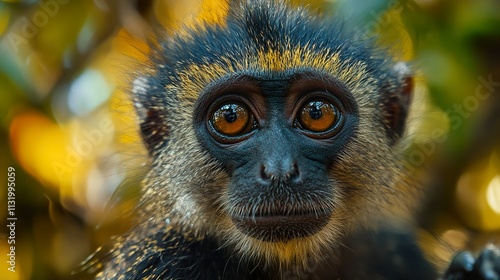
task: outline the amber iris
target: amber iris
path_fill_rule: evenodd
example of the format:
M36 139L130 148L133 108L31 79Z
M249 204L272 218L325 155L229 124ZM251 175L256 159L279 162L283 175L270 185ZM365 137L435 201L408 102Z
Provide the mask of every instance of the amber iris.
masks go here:
M313 100L309 101L300 109L298 119L302 127L313 132L322 132L326 131L332 127L336 123L337 117L337 113L334 105L331 103L324 100Z
M250 113L247 107L241 104L234 103L232 104L226 104L218 108L213 114L211 120L213 128L218 132L224 135L231 136L235 136L240 135L246 133L249 127L251 118Z

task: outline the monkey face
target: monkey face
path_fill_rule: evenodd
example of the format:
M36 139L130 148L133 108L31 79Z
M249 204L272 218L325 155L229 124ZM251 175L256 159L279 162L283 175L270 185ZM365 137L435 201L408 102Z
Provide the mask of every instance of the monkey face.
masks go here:
M306 49L292 48L278 52L255 53L238 64L228 58L221 58L214 64L186 64L182 73L166 82L158 78L167 76L161 73L134 83L137 111L142 118L141 131L153 160L153 166L147 180L156 183L146 188L142 203L150 207L156 219L174 221L198 234L217 236L222 245L232 245L244 256L264 257L266 261L294 262L308 260L312 256L325 256L324 251L340 245L342 237L355 227L369 225L382 208L389 207L401 173L394 144L403 131L408 99L404 80L398 71L380 73L394 82L388 89L358 62L343 63L336 54L312 52Z
M357 125L357 107L353 98L343 85L330 76L305 71L292 73L280 72L265 76L254 73L239 75L212 85L202 96L195 109L195 122L198 137L210 154L220 162L230 178L225 194L227 200L223 208L224 214L230 217L236 228L246 235L267 242L284 242L297 238L303 238L315 234L327 224L336 206L336 193L329 176L330 167L335 164L337 156L355 132Z
M148 206L145 212L159 222L168 219L196 234L214 236L224 245L232 245L245 256L256 256L281 262L302 261L315 254L340 246L342 236L358 225L364 225L390 203L402 173L396 158L399 154L394 145L402 134L411 91L404 68L396 69L392 61L372 50L369 43L354 40L341 28L314 20L305 13L287 9L270 11L250 0L248 8L229 15L226 24L192 31L189 36L166 40L155 55L157 60L150 74L136 80L133 90L136 108L141 122L141 133L152 159L152 166L141 203Z

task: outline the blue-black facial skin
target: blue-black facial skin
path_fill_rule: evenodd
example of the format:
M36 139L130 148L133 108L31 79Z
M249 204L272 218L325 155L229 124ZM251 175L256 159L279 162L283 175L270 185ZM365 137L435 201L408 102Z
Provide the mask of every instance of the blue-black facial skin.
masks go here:
M230 179L227 191L230 204L238 214L248 217L291 216L304 217L310 215L325 215L321 218L315 218L294 225L280 224L280 231L273 228L274 236L267 236L269 229L266 224L263 228L251 227L253 236L267 241L274 240L282 241L311 234L323 227L333 209L324 205L332 205L334 189L329 178L329 172L340 153L357 131L358 119L358 109L353 97L346 88L332 77L309 71L276 72L271 74L248 73L236 75L211 85L195 105L194 126L199 141L203 146L228 174ZM214 131L210 121L214 109L233 100L247 102L250 112L255 114L256 126L250 131L240 136L214 137ZM306 100L320 98L334 104L337 113L336 119L332 126L324 132L312 132L297 125L297 108L301 108ZM232 217L239 221L246 217Z
M248 74L222 80L220 84L213 85L204 93L195 106L194 125L199 141L211 154L214 158L219 159L230 174L238 167L244 163L258 159L263 160L272 156L278 161L278 159L285 161L300 157L310 158L312 166L315 162L323 166L330 166L335 160L336 156L356 132L358 121L357 105L351 95L336 81L332 80L329 86L330 90L325 88L325 76L312 76L310 72L300 73L283 73L278 72L271 76L262 77L256 76L252 77ZM241 137L241 140L222 142L215 140L209 132L210 128L210 108L207 108L207 104L217 104L218 99L227 102L226 96L240 96L252 103L260 103L266 107L260 109L262 116L256 117L257 127ZM319 133L318 137L311 137L305 134L306 130L296 126L296 113L286 104L293 104L298 108L300 98L312 94L311 98L315 97L328 99L337 107L338 113L337 119L332 127L335 131L326 137ZM302 82L306 79L308 83L317 84L316 88L309 88L303 92L294 93L292 97L288 91L294 85ZM240 85L237 87L226 87L224 83ZM253 92L247 94L246 89ZM253 102L253 98L260 101Z

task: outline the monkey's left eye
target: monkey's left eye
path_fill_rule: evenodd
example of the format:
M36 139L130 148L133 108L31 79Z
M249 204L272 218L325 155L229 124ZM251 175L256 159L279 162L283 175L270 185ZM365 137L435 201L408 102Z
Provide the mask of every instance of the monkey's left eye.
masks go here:
M298 120L303 128L315 132L323 132L329 129L336 123L337 119L337 111L335 106L331 103L324 100L312 100L305 103L299 111Z
M297 112L296 111L295 127L299 128L305 134L310 137L317 138L328 138L336 134L341 127L342 119L343 121L341 110L336 106L336 102L330 101L328 98L311 98L302 103Z
M225 104L217 108L212 114L210 121L211 125L215 131L225 136L234 137L242 135L247 133L251 131L255 124L254 116L253 115L248 108L248 107L240 103L235 102Z

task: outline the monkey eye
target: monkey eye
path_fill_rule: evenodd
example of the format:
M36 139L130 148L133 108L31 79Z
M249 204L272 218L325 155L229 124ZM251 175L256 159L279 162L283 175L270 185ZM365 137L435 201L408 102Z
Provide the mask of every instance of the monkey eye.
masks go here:
M251 131L255 124L254 116L253 115L248 108L248 107L243 104L236 102L232 102L224 104L216 109L212 114L210 119L210 123L214 130L224 136L229 137L234 137L238 136L243 135Z
M298 113L298 120L300 124L301 128L308 130L312 132L324 132L328 130L334 126L337 122L338 118L338 112L336 106L330 102L322 99L313 99L305 102L305 103L300 109Z
M334 135L340 129L343 118L340 110L336 105L336 103L326 98L316 97L308 99L304 102L302 104L296 112L296 117L294 125L298 128L306 135L313 138L328 138Z

